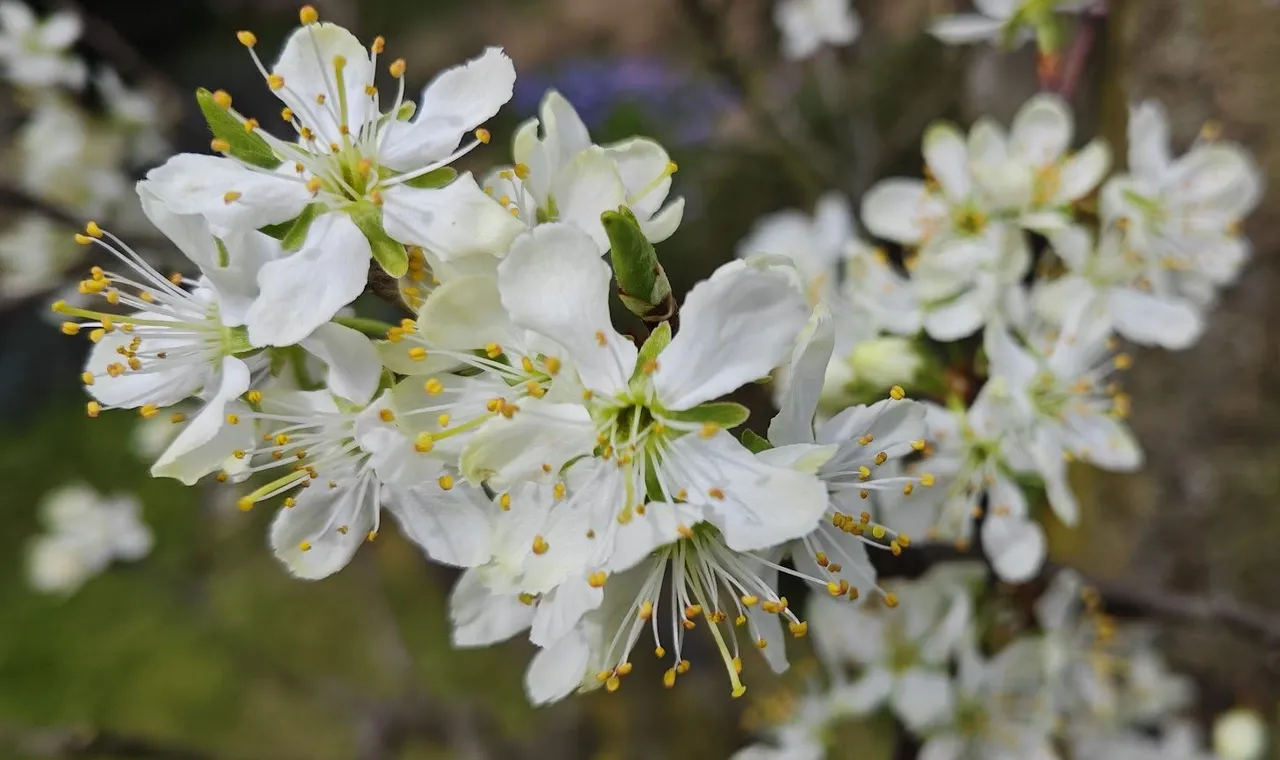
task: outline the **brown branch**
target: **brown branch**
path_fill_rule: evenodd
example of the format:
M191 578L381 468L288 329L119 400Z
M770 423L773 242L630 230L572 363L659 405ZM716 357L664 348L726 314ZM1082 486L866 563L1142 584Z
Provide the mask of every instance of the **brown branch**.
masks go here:
M1087 64L1089 56L1096 42L1102 21L1108 15L1108 0L1098 0L1096 4L1085 12L1078 31L1066 55L1058 92L1066 100L1070 101L1075 95Z
M1215 625L1266 644L1280 644L1280 614L1248 605L1227 596L1217 595L1206 596L1149 587L1129 581L1086 577L1083 582L1099 592L1106 612L1118 618L1155 618L1178 622ZM986 561L980 550L961 551L948 544L927 544L909 548L896 558L887 552L872 552L872 559L881 578L916 578L938 563L960 561ZM1041 578L1049 577L1063 568L1053 563L1046 563L1041 573Z

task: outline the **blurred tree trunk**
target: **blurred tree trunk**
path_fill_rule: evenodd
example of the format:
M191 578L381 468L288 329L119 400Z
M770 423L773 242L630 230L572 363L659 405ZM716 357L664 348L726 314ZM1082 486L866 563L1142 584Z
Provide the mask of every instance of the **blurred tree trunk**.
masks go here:
M1135 476L1089 476L1085 530L1067 541L1067 552L1102 574L1121 574L1153 586L1235 597L1268 608L1280 607L1280 363L1280 197L1272 191L1245 227L1255 252L1238 285L1226 290L1202 340L1187 352L1140 351L1125 383L1133 398L1133 425L1148 455L1145 469ZM1243 143L1256 157L1272 190L1280 186L1280 152L1272 139L1280 119L1280 5L1272 0L1113 0L1103 85L1104 123L1114 145L1123 146L1126 104L1154 97L1167 106L1178 152L1187 147L1207 120L1221 121L1225 138ZM1280 679L1280 641L1256 643L1264 649L1245 653L1219 631L1176 631L1175 656L1212 675L1207 708L1233 698L1262 707L1274 704ZM1117 166L1123 168L1123 149L1117 149Z

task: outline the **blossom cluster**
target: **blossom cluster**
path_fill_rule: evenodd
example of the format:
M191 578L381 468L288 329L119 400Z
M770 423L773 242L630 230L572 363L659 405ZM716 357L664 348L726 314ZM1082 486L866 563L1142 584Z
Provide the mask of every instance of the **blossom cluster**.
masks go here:
M93 70L72 51L82 32L82 19L72 11L59 11L41 20L18 0L0 1L0 78L13 92L23 118L7 149L4 164L8 186L64 216L79 218L110 217L135 230L136 205L129 190L129 169L162 158L168 150L160 130L163 120L159 101L145 90L129 88L115 70L105 65ZM0 301L18 299L59 286L65 270L76 262L78 250L50 214L33 211L15 216L0 232ZM94 112L82 105L82 95L91 88L104 105Z
M692 667L685 635L704 628L735 696L745 694L743 648L756 649L774 672L788 667L786 639L811 633L836 686L800 713L807 728L826 722L833 699L855 714L889 704L906 727L929 740L929 757L1051 757L1050 740L1092 740L1177 707L1163 702L1139 718L1108 709L1169 678L1158 662L1117 681L1090 657L1115 645L1107 618L1090 606L1078 617L1072 589L1046 594L1034 628L989 657L964 568L911 584L880 584L874 559L904 554L923 541L978 547L997 577L1017 584L1041 573L1047 542L1036 510L1042 497L1061 521L1074 526L1081 512L1068 480L1069 462L1133 471L1143 454L1124 421L1130 405L1115 376L1133 363L1120 341L1183 349L1200 337L1209 310L1249 257L1239 226L1261 196L1261 176L1246 152L1209 134L1176 158L1160 106L1146 102L1131 111L1127 172L1112 172L1112 152L1101 139L1073 151L1075 122L1065 99L1045 93L1027 102L1008 127L984 118L967 130L939 122L924 135L925 178L882 180L860 201L861 224L881 245L864 240L843 197L762 219L731 260L676 300L654 248L679 230L685 203L670 193L677 167L661 144L644 137L597 145L570 101L552 90L512 136L510 160L478 177L452 165L493 141L486 125L512 97L517 72L498 47L437 75L414 100L406 98L406 61L386 61L384 37L365 44L309 7L270 66L249 30L237 36L280 104L281 137L235 107L230 92L201 90L196 98L213 135L210 154L177 154L135 187L142 212L187 260L190 272L164 275L116 235L91 221L75 239L112 257L77 285L83 302L57 301L63 332L93 341L83 375L91 418L116 408L172 422L177 431L150 471L190 485L210 477L234 489L240 509L275 508L269 546L292 575L314 581L341 571L380 532L384 508L431 560L463 569L449 600L454 644L470 648L524 635L537 647L524 679L530 701L547 704L577 691L620 689L642 642L662 663L667 688ZM727 396L772 377L777 410L763 435L741 429L750 413ZM814 24L848 42L857 32L847 4L787 0L778 9L784 32L801 11L837 14L841 23ZM394 324L354 315L356 299L372 291L413 314ZM814 588L803 610L780 591L780 574ZM944 372L942 356L966 356L964 373ZM389 100L376 80L384 70L395 84Z

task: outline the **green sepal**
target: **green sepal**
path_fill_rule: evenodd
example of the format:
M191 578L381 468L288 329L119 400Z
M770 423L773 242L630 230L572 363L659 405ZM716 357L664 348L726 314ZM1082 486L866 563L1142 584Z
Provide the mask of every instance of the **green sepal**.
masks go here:
M219 268L227 268L230 264L230 254L224 242L219 238L215 237L214 239L217 250L217 261L216 263Z
M655 248L644 235L633 212L624 206L615 211L611 210L602 213L601 220L611 245L610 254L621 300L628 310L640 317L652 320L669 318L672 307L670 283L659 261Z
M215 103L211 92L200 87L196 92L196 98L200 109L214 137L226 141L229 146L229 154L243 162L266 169L274 169L282 163L264 139L254 132L247 132L242 124L226 110Z
M256 347L251 344L248 337L248 328L243 326L236 327L224 327L222 331L224 348L227 353L238 356L259 351L261 347Z
M754 454L757 454L775 447L766 439L748 428L742 432L741 441L745 448L746 448Z
M661 485L658 476L658 467L654 466L650 466L645 469L645 483L646 495L649 501L665 502L668 498L663 495Z
M373 257L387 274L396 278L404 276L408 270L408 254L404 245L390 238L382 228L382 213L380 208L371 202L363 201L349 207L348 212L352 220L369 241Z
M298 251L304 244L312 222L322 214L327 208L321 204L309 204L291 224L285 233L280 239L284 250L289 251Z
M670 344L672 337L670 323L662 322L654 329L639 350L635 368L629 382L634 384L646 376L649 363L657 359L660 353Z
M724 429L731 429L746 422L750 415L748 408L735 402L709 402L685 411L672 411L664 412L662 416L682 422L707 423L713 423Z
M435 189L443 187L451 183L457 176L457 171L451 167L445 166L401 183L407 186L422 189Z

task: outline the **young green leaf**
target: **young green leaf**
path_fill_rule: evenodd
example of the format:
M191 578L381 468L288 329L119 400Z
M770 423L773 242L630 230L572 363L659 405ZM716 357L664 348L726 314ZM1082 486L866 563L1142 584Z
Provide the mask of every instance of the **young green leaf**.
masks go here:
M725 429L729 429L742 424L749 418L751 412L744 406L734 402L711 402L702 404L689 410L664 412L664 416L683 422L710 423Z
M645 374L653 371L654 365L650 362L656 362L660 353L670 344L672 337L670 323L664 322L658 325L649 336L639 350L636 366L631 378L631 382L635 382L645 376Z
M741 441L748 450L755 454L771 449L773 446L768 440L751 430L747 429L742 432Z
M670 283L661 266L655 249L642 232L634 214L626 207L603 212L601 219L610 242L610 255L622 302L633 313L649 321L657 321L669 318L672 307Z
M458 172L451 167L445 166L404 182L406 186L422 189L434 189L446 186L456 178Z
M353 221L369 241L373 257L388 275L398 278L403 276L408 270L408 255L405 246L390 238L382 228L381 209L372 203L366 201L352 205L348 211Z

